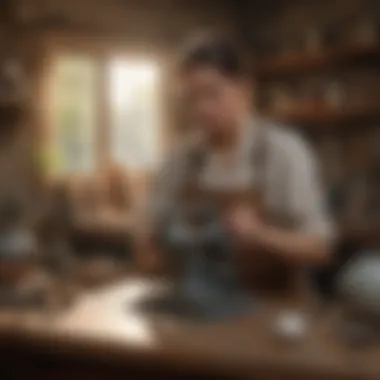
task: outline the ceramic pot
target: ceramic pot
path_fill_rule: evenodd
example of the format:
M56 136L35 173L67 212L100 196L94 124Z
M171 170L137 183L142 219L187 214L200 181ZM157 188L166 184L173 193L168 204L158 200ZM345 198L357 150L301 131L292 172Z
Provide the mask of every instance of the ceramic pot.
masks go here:
M356 314L378 319L380 322L380 250L375 251L366 252L358 256L346 264L338 275L337 281L338 293L342 301L344 308Z

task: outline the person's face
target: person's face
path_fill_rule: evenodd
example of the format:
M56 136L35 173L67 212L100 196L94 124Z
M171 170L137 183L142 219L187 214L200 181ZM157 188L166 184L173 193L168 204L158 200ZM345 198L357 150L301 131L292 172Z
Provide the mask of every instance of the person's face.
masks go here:
M183 82L184 99L191 119L207 134L216 135L223 133L231 128L234 128L240 120L249 103L249 94L247 86L243 79L225 76L215 68L205 66L195 68L186 73L183 78Z

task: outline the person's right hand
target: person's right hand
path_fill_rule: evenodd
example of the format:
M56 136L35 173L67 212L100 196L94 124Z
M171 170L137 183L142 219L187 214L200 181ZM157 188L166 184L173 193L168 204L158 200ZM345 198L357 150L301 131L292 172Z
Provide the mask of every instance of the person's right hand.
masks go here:
M226 214L226 224L228 229L236 241L239 245L253 248L257 248L259 244L260 235L264 229L264 225L256 212L249 206L243 204L237 206L230 210Z
M138 255L137 265L139 270L140 271L144 274L149 275L153 275L161 273L163 270L163 263L158 253L152 250L150 250L145 252Z

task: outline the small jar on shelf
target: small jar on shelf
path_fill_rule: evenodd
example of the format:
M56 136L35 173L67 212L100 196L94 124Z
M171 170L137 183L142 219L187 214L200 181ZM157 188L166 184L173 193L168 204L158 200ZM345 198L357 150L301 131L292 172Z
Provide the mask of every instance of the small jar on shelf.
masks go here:
M291 94L289 88L285 86L275 86L270 89L268 99L269 100L268 104L270 112L279 113L284 113L291 112L294 108L294 99Z
M378 23L370 18L366 18L357 22L353 28L353 32L351 36L351 41L352 45L357 46L375 46L379 41L379 28Z
M324 95L324 100L327 107L334 109L342 108L345 102L346 95L343 86L340 82L336 81L329 81L326 85Z
M307 34L306 35L306 39L305 44L306 52L310 54L314 54L319 52L323 50L323 36L321 30L317 28L312 28L314 29L309 30Z

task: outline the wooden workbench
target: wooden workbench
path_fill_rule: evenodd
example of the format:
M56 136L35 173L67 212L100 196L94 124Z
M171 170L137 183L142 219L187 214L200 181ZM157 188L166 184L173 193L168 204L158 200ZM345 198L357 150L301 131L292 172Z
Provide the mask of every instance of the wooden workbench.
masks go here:
M144 314L136 308L136 302L147 294L152 294L157 288L154 283L136 277L83 295L67 310L41 314L0 312L0 338L1 348L0 379L34 378L43 379L101 379L126 378L192 378L281 379L380 379L380 347L351 348L340 343L337 332L339 314L335 307L312 310L311 328L302 341L292 344L278 341L272 332L273 323L278 311L290 306L287 300L269 300L259 304L256 312L249 316L212 324L177 320L166 317Z

